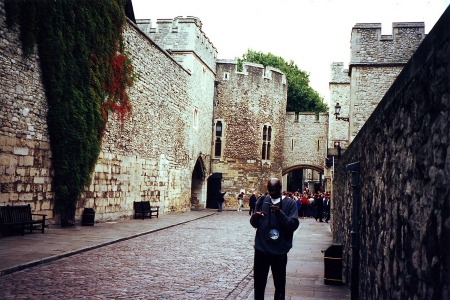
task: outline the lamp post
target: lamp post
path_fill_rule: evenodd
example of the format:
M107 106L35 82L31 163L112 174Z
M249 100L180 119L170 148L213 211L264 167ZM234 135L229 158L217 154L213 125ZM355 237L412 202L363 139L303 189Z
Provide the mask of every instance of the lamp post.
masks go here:
M334 113L336 117L336 120L342 120L348 122L349 122L349 117L339 117L340 113L341 107L338 102L335 106L335 113Z

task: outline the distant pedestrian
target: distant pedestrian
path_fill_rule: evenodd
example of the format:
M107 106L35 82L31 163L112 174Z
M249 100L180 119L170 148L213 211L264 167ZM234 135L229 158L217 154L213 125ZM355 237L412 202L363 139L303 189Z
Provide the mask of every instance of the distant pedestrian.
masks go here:
M217 198L218 206L218 212L222 212L222 209L224 201L224 196L227 192L223 190L220 190L219 193L218 200Z
M323 196L321 193L317 193L316 197L314 201L316 209L316 214L315 216L316 222L318 218L319 220L319 222L323 222L323 206L324 208L323 200Z
M242 211L243 203L244 196L244 192L241 192L238 196L238 207L237 211Z
M257 199L255 193L253 193L249 200L249 208L250 206L249 215L251 215L255 212L255 207Z
M294 200L289 198L281 199L281 190L282 186L279 179L273 178L268 181L268 191L270 196L261 197L257 202L254 213L250 219L251 225L256 228L254 266L254 292L255 300L259 300L264 299L265 291L269 269L271 269L275 288L274 299L285 299L286 277L287 254L292 247L293 235L294 231L298 228L299 223L296 204Z

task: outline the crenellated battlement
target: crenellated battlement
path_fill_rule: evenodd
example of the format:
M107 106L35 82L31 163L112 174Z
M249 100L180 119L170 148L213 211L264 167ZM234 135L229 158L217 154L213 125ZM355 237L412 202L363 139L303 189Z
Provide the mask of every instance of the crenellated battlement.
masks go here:
M170 53L179 53L194 52L211 70L215 71L215 61L217 58L217 51L213 44L202 30L202 23L200 19L192 16L184 17L179 16L173 19L157 19L156 23L156 27L152 28L152 19L144 19L136 20L139 29L149 36L150 38L164 49Z
M392 26L392 35L381 35L382 28L381 23L358 23L352 28L351 45L351 59L350 64L391 63L406 63L425 37L425 24L422 22L395 22Z
M348 72L349 72L348 68L344 68L344 63L342 62L333 62L331 65L330 80L330 84L334 83L339 84L346 83L350 83L350 78Z
M247 62L243 62L243 68L242 72L237 71L237 60L220 59L216 61L218 70L217 76L219 80L228 80L235 75L239 74L243 75L248 76L250 75L252 79L258 78L271 80L278 81L280 84L285 85L287 84L286 77L284 73L278 69L269 66L265 67L261 64Z

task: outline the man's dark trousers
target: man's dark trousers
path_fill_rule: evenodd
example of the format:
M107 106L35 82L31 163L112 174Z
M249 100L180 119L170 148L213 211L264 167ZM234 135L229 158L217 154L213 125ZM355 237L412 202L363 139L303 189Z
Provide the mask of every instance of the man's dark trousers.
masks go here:
M262 252L255 249L254 264L254 286L255 300L259 300L264 299L265 289L266 287L269 268L271 268L275 289L274 300L281 300L285 299L286 272L287 258L287 254L281 255L276 255Z

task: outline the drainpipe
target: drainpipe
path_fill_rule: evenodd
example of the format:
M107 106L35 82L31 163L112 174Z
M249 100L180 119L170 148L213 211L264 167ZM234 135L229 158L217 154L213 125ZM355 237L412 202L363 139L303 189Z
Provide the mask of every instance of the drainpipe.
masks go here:
M351 289L351 300L358 300L359 290L359 235L358 226L359 204L358 200L359 196L359 191L360 187L359 184L360 162L355 162L347 165L347 171L350 171L352 174L352 181L351 186L353 190L353 200L352 223L352 229L351 233L352 245L351 244L352 252Z

